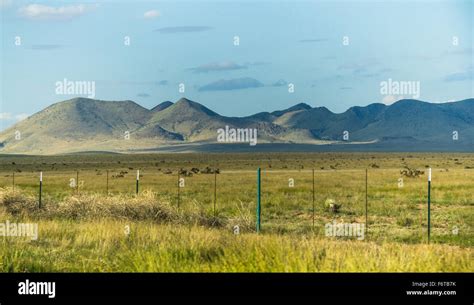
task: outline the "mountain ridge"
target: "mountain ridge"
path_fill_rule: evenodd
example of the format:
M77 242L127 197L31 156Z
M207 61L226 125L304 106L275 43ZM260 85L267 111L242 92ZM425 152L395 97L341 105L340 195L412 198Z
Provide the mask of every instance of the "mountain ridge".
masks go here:
M293 143L319 145L334 145L378 143L379 147L386 147L388 151L397 143L424 145L446 147L458 144L474 147L474 99L465 99L457 102L441 103L432 103L410 99L401 100L389 105L374 103L364 106L353 106L341 113L335 113L324 107L312 107L305 103L299 103L285 109L268 112L260 112L249 116L239 117L223 116L201 104L183 97L174 103L169 101L162 102L149 110L133 101L106 101L84 98L75 98L53 104L10 127L0 133L0 153L37 154L51 154L90 151L100 151L123 152L139 150L151 150L159 146L169 146L196 143L217 143L217 130L227 127L237 129L258 130L258 143ZM15 138L18 130L21 134L20 139ZM458 138L453 142L455 131Z

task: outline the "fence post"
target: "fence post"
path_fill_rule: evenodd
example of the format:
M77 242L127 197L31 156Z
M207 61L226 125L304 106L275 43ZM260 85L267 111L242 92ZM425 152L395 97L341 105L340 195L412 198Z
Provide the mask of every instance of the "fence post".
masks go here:
M256 219L256 229L257 233L259 233L261 228L261 168L258 168L257 173L257 200Z
M109 194L109 170L106 170L106 193L108 197Z
M217 185L216 187L217 183L217 173L215 169L214 174L214 207L213 205L214 213L214 217L216 217L216 211L217 195L217 189L216 191Z
M138 195L139 191L139 182L140 176L139 178L140 173L139 175L139 170L137 170L136 183L136 195Z
M41 170L40 175L39 179L40 177L39 191L39 208L41 208L42 204L42 186L43 174Z
M77 169L76 176L76 193L78 196L79 192L79 172Z
M365 220L366 236L368 232L368 170L366 167L365 172Z
M312 172L312 224L313 230L314 232L315 220L315 171L313 167Z
M428 171L428 243L430 243L430 236L431 216L430 208L431 202L431 168L429 168Z
M12 184L13 192L15 192L15 172L13 172L12 177Z
M180 204L180 174L178 169L178 173L177 188L178 186L177 195L177 206L179 210Z

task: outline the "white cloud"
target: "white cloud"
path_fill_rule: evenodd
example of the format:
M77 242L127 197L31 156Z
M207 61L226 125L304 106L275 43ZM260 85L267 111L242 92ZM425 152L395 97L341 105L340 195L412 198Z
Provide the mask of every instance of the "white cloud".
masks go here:
M34 20L69 20L82 15L98 6L96 5L82 5L84 4L66 6L54 7L45 5L37 4L31 4L21 7L19 10L20 15L26 18Z
M0 120L11 120L12 116L12 114L10 113L2 112L4 113L0 113Z
M21 121L29 117L29 114L24 113L20 113L20 114L15 115L15 119L18 121Z
M160 12L157 10L151 10L144 13L144 18L147 19L151 19L156 18L160 16Z
M404 99L404 96L402 95L396 96L398 95L387 95L382 99L382 103L388 105L390 105L399 100Z
M430 100L430 103L448 103L457 102L463 100L461 97L460 99L456 99L440 100Z
M204 73L218 71L222 71L235 70L244 69L248 68L246 66L240 65L231 61L226 61L222 62L214 62L202 65L194 68L190 68L193 72L198 73Z
M6 112L2 112L4 113L0 113L0 120L9 121L13 120L20 121L21 121L29 117L29 114L23 113L18 114L14 115L12 113Z

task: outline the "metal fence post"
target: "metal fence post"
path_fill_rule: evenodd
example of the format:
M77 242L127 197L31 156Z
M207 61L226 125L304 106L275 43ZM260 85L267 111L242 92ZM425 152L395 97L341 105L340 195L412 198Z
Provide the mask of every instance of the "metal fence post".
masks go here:
M261 168L258 168L257 173L257 201L256 220L256 229L257 233L259 233L261 228Z

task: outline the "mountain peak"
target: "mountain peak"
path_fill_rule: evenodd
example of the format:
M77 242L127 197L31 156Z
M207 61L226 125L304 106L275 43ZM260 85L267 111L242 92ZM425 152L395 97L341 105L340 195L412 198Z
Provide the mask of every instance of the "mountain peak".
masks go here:
M199 103L192 101L184 97L180 98L176 103L177 104L199 104Z
M152 112L156 112L161 111L173 105L174 104L170 101L167 101L163 102L157 105L151 109Z
M134 111L134 109L140 109L140 111L148 110L135 102L130 100L114 101L109 101L94 99L83 97L75 97L70 99L58 102L50 105L44 110L61 109L65 109L68 107L72 107L76 109L83 110L87 112L96 109L100 108L106 111L111 111L119 109L129 109L129 111Z
M307 110L312 109L312 107L305 103L299 103L286 109L282 110L273 111L271 114L277 116L281 116L285 114L285 113L294 112L292 111Z
M70 99L54 103L53 105L72 104L91 104L96 102L100 100L98 100L93 99L84 97L75 97Z
M301 103L299 103L289 108L289 109L293 109L297 110L295 109L307 110L312 108L311 106L303 102Z
M183 97L183 98L180 99L171 107L169 109L173 108L174 109L178 109L183 112L186 112L190 110L199 112L204 113L210 116L214 116L219 115L203 105L199 103L195 102Z
M413 99L401 99L392 104L393 105L397 104L400 105L418 104L426 104L428 103L419 100Z

